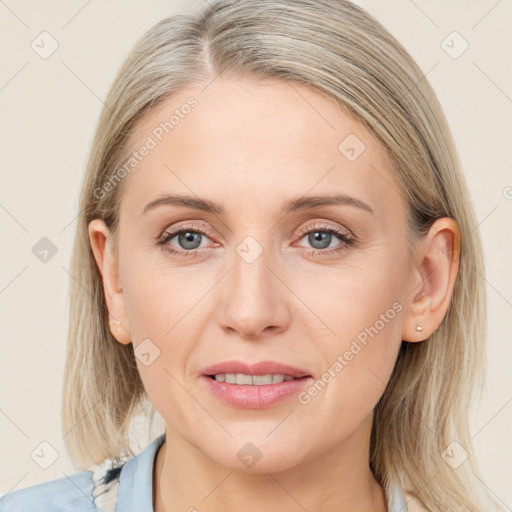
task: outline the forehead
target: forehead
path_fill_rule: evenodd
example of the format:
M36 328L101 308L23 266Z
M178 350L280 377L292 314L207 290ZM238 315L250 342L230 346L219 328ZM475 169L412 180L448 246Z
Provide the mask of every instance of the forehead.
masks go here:
M387 154L374 135L330 98L313 88L296 83L273 80L258 82L247 79L217 78L205 88L205 84L188 87L164 101L138 124L130 139L130 150L145 154L129 176L123 202L140 212L146 203L164 192L196 195L220 203L232 202L233 207L257 205L262 208L290 198L308 194L337 193L352 194L374 204L376 210L384 208L383 200L388 197L391 208L400 199ZM142 152L143 145L151 148Z

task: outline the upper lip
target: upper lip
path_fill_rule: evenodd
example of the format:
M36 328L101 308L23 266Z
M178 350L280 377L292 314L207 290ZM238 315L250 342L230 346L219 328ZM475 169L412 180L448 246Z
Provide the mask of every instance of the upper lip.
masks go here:
M263 361L251 364L241 361L232 360L223 362L209 366L202 371L203 375L213 375L230 373L252 375L280 374L287 375L297 378L311 376L308 372L302 369L286 364L273 361Z

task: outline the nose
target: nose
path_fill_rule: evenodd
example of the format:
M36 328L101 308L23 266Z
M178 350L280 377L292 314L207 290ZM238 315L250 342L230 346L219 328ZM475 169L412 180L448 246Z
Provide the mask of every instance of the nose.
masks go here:
M272 262L268 254L265 250L252 261L235 252L233 268L225 280L220 307L218 309L218 320L222 328L230 335L237 333L242 339L261 340L285 331L289 326L291 315L289 301L289 290L278 275L279 271Z

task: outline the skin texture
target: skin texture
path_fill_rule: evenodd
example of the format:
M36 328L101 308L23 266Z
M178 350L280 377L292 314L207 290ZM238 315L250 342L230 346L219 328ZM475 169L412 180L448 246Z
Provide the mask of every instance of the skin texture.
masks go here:
M241 78L217 78L208 86L191 86L165 102L141 121L132 137L133 147L140 147L151 131L194 95L199 104L173 128L125 179L120 215L117 256L104 243L109 230L100 218L89 223L90 240L103 281L113 334L120 343L138 345L148 337L161 353L148 367L136 360L148 396L166 422L166 442L158 453L154 486L156 512L196 509L203 511L302 511L386 511L385 495L368 467L369 447L373 410L390 376L402 341L422 342L438 327L446 313L458 267L458 227L451 218L438 219L412 258L408 258L405 236L406 206L385 153L376 138L325 95L303 85L273 81L257 83ZM295 395L271 407L255 410L230 407L214 397L199 377L206 366L234 358L250 362L273 360L298 366L318 378L350 348L353 340L397 303L401 308L307 405L300 403ZM196 257L171 255L155 242L167 230L180 226L188 230L205 231ZM344 193L368 203L374 214L352 205L333 205L282 214L283 203L293 198ZM190 195L219 203L225 210L223 216L176 205L161 205L142 214L145 205L165 193ZM333 234L327 248L307 234L326 230L317 224L351 232L357 241L351 246ZM366 145L357 160L349 161L338 146L351 133ZM235 250L250 235L264 251L249 264ZM238 459L237 452L249 441L261 451L262 458L249 469ZM186 251L176 235L166 245Z

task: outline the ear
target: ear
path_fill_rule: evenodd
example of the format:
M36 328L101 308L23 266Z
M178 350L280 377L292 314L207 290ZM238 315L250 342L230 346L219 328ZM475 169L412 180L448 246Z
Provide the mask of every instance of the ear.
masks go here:
M460 251L460 232L456 222L453 218L444 217L435 221L425 239L420 245L415 256L415 265L411 277L411 291L405 300L407 304L402 332L402 340L412 342L422 341L429 337L439 326L444 318L451 300L454 283L459 269ZM419 324L421 330L416 329Z
M94 219L89 224L88 229L90 242L96 263L102 278L104 294L109 314L109 324L111 333L117 341L123 344L128 344L132 342L131 337L122 285L119 279L119 269L118 264L112 252L111 246L108 242L109 230L105 223L102 219Z

